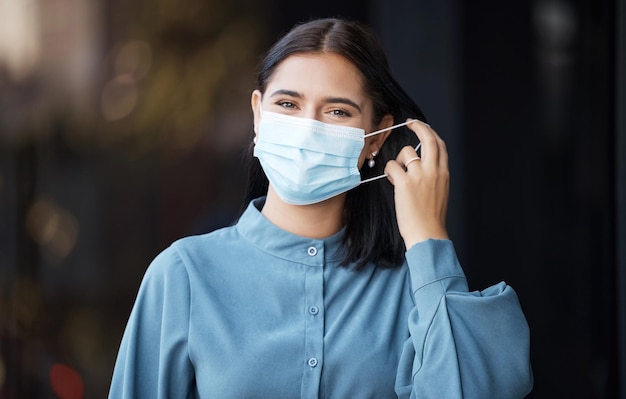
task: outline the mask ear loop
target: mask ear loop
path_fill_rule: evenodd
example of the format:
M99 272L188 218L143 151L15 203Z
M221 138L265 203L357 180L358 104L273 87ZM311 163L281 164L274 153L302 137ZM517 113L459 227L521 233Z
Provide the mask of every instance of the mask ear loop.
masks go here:
M407 121L396 125L378 130L364 135L364 138L368 138L368 137L376 135L386 131L390 130L407 125L411 123L413 123L417 120L410 120L412 121Z
M407 125L411 123L415 122L415 120L411 120L411 121L404 122L394 126L386 128L364 135L364 139L365 138L390 130ZM384 178L388 176L385 172L384 174L363 180L362 180L360 184L369 182ZM420 148L421 146L421 141L415 148L416 153Z

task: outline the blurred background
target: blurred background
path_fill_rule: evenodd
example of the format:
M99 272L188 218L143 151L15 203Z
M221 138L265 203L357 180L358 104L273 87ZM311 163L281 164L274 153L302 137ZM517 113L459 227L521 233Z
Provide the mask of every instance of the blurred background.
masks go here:
M249 104L257 63L270 44L295 23L312 17L344 16L373 26L387 50L393 71L449 145L452 179L449 229L473 290L505 279L518 293L531 327L535 387L531 398L626 398L626 33L626 8L621 0L442 1L408 0L320 0L316 2L187 0L0 0L0 398L105 398L121 336L144 271L154 256L177 238L232 224L241 208L246 176L243 155L252 135L252 117Z

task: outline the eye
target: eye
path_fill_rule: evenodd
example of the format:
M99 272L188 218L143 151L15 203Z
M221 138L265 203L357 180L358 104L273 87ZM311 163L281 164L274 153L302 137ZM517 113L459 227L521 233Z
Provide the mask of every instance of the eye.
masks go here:
M350 113L344 110L340 109L335 109L330 111L330 114L337 117L350 117L351 115Z
M278 101L276 104L284 108L290 109L294 109L297 108L295 104L289 101Z

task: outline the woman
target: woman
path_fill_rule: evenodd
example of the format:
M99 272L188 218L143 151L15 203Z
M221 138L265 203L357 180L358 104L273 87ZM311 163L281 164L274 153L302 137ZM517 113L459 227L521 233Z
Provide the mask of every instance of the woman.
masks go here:
M301 24L277 42L262 63L251 101L254 115L254 157L250 175L249 204L235 226L176 242L153 261L146 273L122 341L112 381L110 397L181 398L188 397L221 398L522 398L532 389L532 376L529 361L529 331L514 291L502 282L481 292L470 292L445 228L449 178L446 147L419 110L390 75L385 56L370 31L357 23L325 18ZM417 136L421 145L419 156L413 146Z

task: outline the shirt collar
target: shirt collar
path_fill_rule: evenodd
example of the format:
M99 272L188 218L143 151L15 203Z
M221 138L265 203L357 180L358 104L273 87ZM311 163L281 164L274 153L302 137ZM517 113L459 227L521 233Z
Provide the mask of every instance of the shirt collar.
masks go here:
M250 202L247 208L237 223L237 230L245 239L261 250L279 258L311 266L322 266L327 262L341 262L341 242L345 228L331 236L323 239L316 239L299 236L281 229L268 220L260 211L265 201L265 197L261 197Z

